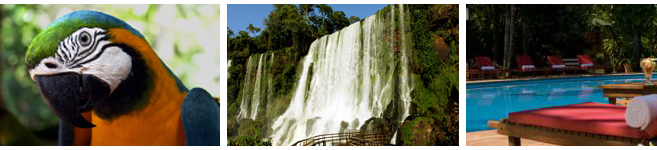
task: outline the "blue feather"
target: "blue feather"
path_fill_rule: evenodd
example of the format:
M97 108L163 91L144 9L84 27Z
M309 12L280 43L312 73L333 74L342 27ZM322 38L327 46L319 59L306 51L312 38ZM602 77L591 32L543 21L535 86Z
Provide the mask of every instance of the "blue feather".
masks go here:
M194 88L188 93L183 102L181 110L181 116L184 128L186 145L191 146L219 146L220 138L220 116L219 105L208 92L200 88Z

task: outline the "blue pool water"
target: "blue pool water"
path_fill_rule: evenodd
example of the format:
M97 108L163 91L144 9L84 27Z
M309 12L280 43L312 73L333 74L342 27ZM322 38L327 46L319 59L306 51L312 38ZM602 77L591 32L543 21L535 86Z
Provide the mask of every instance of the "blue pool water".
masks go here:
M486 130L491 130L486 123L490 120L500 120L507 117L510 112L515 112L525 110L587 102L595 102L608 103L608 99L603 97L602 89L597 87L603 84L613 84L631 82L639 82L643 81L643 75L626 75L622 76L605 76L583 77L574 77L554 79L540 79L520 81L477 83L466 84L466 132Z

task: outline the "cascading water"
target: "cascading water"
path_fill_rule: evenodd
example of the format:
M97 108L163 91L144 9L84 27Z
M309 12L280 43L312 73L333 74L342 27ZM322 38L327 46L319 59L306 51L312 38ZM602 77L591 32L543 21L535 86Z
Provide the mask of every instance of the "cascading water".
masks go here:
M260 54L253 54L255 55L251 55L247 61L246 68L247 69L242 90L242 100L240 106L241 106L240 111L238 114L238 118L245 118L249 116L249 108L248 108L251 101L251 97L255 94L257 94L258 93L253 93L253 89L251 87L253 86L251 81L253 77L255 68L257 64L256 59L255 61L256 57L260 59Z
M303 62L303 68L292 99L288 108L273 124L272 142L276 145L288 145L296 141L312 136L322 134L343 132L347 129L355 129L361 126L370 118L391 117L383 115L387 107L398 94L402 106L392 105L401 111L398 121L402 121L408 114L408 109L411 100L410 95L412 80L408 80L408 61L405 47L409 45L402 40L399 58L395 58L395 37L394 8L386 14L374 15L366 18L361 22L355 23L337 32L320 38L312 43L308 53L300 62ZM405 26L400 26L402 39L405 32ZM396 74L395 70L398 66L400 70ZM350 125L344 127L345 123ZM403 14L400 20L403 20Z
M400 99L402 103L402 110L400 111L404 113L398 118L402 123L409 114L409 110L410 104L412 100L410 93L412 90L413 84L412 86L413 81L410 77L408 72L409 62L407 55L408 46L410 46L407 40L405 40L406 35L405 20L405 15L404 6L400 4L400 29L401 45L400 56L401 54L400 61L401 69L399 77L399 91ZM395 144L398 131L396 131L391 140L391 144Z
M261 87L262 81L261 79L263 74L262 70L263 64L263 56L266 58L266 55L260 55L260 59L258 65L257 73L254 87L253 92L253 97L251 101L251 105L250 109L251 111L249 114L249 118L255 120L258 109L259 104L261 97ZM266 60L265 59L265 61L266 64Z
M272 99L273 99L273 92L274 94L273 83L272 84L273 77L270 75L268 77L267 89L268 88L266 93L267 93L266 101L264 102L267 102ZM273 54L272 52L271 57L269 60L270 63L267 72L268 70L268 74L272 73L271 72L272 67L274 62L274 52Z
M238 114L238 118L247 118L255 120L257 116L259 107L262 104L259 102L268 100L271 96L272 91L271 80L271 76L267 77L269 82L263 83L263 76L269 74L271 67L271 61L274 57L273 52L268 60L266 54L254 54L249 57L247 64L247 70L244 85L242 91L242 97L241 106L240 110ZM256 58L259 60L256 63ZM266 64L270 61L269 65Z
M233 61L229 60L228 59L227 67L225 68L230 68L231 66L231 62ZM230 78L230 76L228 73L227 78Z

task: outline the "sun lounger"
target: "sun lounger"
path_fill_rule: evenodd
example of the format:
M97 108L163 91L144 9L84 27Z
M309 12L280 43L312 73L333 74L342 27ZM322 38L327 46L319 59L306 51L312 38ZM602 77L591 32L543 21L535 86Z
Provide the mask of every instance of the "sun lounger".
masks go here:
M536 68L535 67L533 64L533 60L532 62L531 56L527 55L519 55L517 56L516 57L516 61L518 66L521 71L532 71Z
M547 56L548 64L551 71L562 71L564 75L566 70L577 70L572 67L570 67L566 66L566 65L560 56L552 55L554 56Z
M580 65L579 67L583 70L604 69L602 68L604 67L597 65L595 65L589 55L577 55L577 58L580 63Z
M477 56L479 57L475 57L475 61L477 64L480 70L494 70L496 69L495 66L489 57L483 56Z
M580 67L584 69L588 69L593 67L594 66L593 62L589 56L587 55L577 55L577 59L578 59L580 63Z
M531 56L527 55L517 55L516 58L516 63L518 67L518 68L513 71L515 72L519 72L521 73L530 72L534 75L535 72L540 71L545 71L545 69L541 69L537 68L536 67L533 63Z
M565 67L565 65L563 61L560 56L547 56L548 64L550 65L549 68L554 69L564 69Z
M479 57L475 57L475 61L478 68L476 69L479 69L479 73L482 74L492 74L496 76L498 72L503 72L506 70L502 69L498 69L494 63L493 63L489 57L485 56L477 56Z
M641 143L646 145L647 141L652 141L657 135L657 121L653 120L645 130L630 127L625 121L625 106L587 102L573 105L551 107L510 113L508 118L494 125L497 129L498 134L507 135L509 139L509 145L520 146L520 138L560 145L620 145L635 146Z
M577 58L562 58L562 60L564 64L567 68L578 68L580 67L580 63Z

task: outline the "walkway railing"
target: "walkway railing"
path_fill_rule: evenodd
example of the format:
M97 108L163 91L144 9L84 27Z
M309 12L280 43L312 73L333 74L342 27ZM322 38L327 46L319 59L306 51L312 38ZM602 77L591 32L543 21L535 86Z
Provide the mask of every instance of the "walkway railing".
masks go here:
M388 141L388 134L382 132L372 133L365 132L361 132L357 130L353 130L346 133L340 133L326 134L318 135L311 137L296 142L291 146L325 146L329 143L336 143L341 144L347 146L382 146L391 145Z

